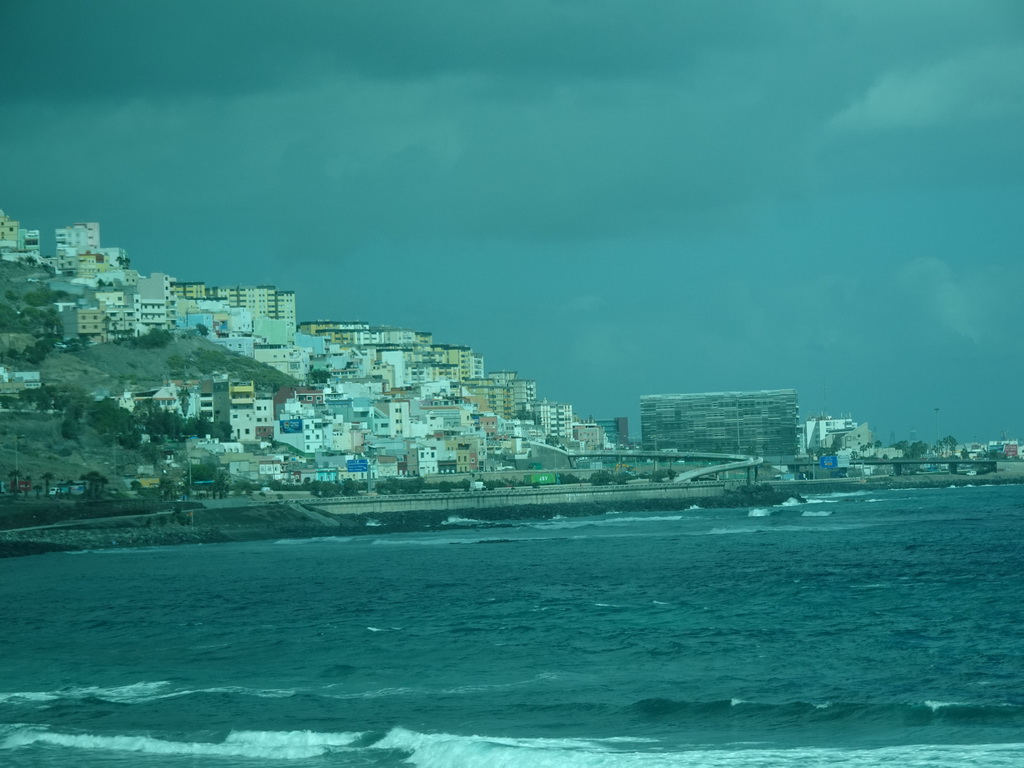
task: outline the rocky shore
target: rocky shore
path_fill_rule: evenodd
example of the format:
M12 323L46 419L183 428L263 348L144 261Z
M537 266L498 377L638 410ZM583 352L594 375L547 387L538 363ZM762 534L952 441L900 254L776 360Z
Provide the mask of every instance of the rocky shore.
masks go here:
M126 547L146 547L331 536L376 535L444 529L509 527L514 521L602 515L612 511L654 511L680 508L680 500L662 499L646 501L512 505L475 511L470 519L453 519L449 511L424 508L412 511L377 514L346 514L326 518L312 505L289 503L249 505L208 510L198 505L178 505L177 509L124 510L111 516L110 509L95 505L90 509L95 518L66 521L62 525L11 530L11 517L0 517L8 530L0 530L0 557L13 557L65 551L80 551ZM768 485L754 485L715 496L687 499L682 503L708 508L722 508L778 505L798 494L792 489L778 489ZM25 510L20 513L39 526L38 518L49 516L41 510L35 513Z
M430 507L426 499L423 508L381 513L326 514L315 499L254 503L240 499L238 505L210 508L195 502L168 503L135 501L77 503L22 502L0 508L0 558L124 547L148 547L333 536L379 535L424 531L507 527L517 521L594 516L613 512L676 510L682 507L721 508L768 507L811 494L916 487L942 487L1024 483L1024 473L982 476L940 475L788 482L746 486L715 496L681 499L662 498L637 501L600 501L548 504L514 504L474 510L464 515Z

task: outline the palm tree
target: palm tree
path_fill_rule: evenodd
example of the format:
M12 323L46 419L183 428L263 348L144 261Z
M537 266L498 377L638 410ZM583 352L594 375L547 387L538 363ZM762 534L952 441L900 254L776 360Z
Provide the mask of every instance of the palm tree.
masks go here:
M48 497L49 495L51 481L56 477L52 472L47 471L47 472L42 473L41 478L43 480L45 487L45 493Z
M87 496L92 499L99 499L103 491L104 486L109 482L107 478L101 474L95 471L90 471L84 475L81 479L87 483Z

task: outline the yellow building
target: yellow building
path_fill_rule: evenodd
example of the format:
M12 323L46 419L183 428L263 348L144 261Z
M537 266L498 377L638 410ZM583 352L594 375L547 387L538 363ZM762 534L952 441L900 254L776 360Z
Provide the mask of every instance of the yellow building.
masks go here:
M0 241L10 242L10 247L18 247L20 228L19 222L10 218L0 209Z
M183 299L198 300L207 298L207 286L202 282L189 282L173 281L171 284L171 292L176 296Z
M247 308L252 312L254 317L262 317L286 321L294 328L296 323L296 297L294 291L279 291L272 285L252 286L212 287L208 289L208 298L215 298L224 301L230 306Z
M490 378L471 379L461 382L473 396L482 398L486 404L486 408L482 409L493 413L507 419L514 419L516 410L516 406L513 388L509 383L496 381Z

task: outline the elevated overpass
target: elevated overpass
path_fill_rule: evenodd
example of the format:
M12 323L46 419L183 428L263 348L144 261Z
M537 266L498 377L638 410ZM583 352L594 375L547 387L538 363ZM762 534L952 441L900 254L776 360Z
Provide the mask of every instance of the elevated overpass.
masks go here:
M992 459L965 459L949 457L932 457L918 459L898 458L894 459L874 458L851 459L849 466L862 468L880 466L890 467L894 476L900 476L908 472L928 466L944 467L951 474L958 474L962 471L973 471L979 474L993 473L997 471L997 461ZM781 461L793 473L819 470L831 472L847 467L822 469L816 459L804 458Z
M680 463L704 463L706 465L683 470L675 477L675 482L685 482L730 471L746 470L748 483L757 480L758 467L764 463L762 458L741 454L721 453L693 450L658 450L634 449L568 451L551 446L544 445L545 450L556 451L569 467L575 469L581 459L600 460L605 463L613 463L617 466L624 465L634 465L639 461L652 461L663 464L667 467Z

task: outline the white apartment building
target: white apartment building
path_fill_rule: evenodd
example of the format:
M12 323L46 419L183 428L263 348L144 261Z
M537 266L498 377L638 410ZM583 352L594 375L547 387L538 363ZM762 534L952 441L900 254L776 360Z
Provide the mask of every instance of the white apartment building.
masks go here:
M840 438L845 434L851 432L857 428L857 423L848 417L838 418L833 418L829 416L814 416L807 419L804 426L804 433L803 448L805 453L816 453L822 450L830 450L836 437Z
M149 278L139 277L136 288L140 298L140 321L143 333L156 329L166 330L173 327L173 314L174 298L171 292L172 278L162 273L153 273Z
M532 407L534 420L545 435L568 439L572 439L572 427L575 420L571 404L552 402L545 400L533 403Z

